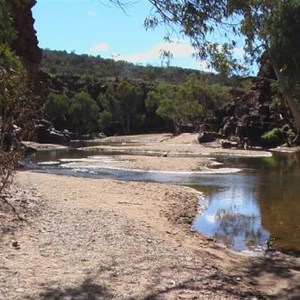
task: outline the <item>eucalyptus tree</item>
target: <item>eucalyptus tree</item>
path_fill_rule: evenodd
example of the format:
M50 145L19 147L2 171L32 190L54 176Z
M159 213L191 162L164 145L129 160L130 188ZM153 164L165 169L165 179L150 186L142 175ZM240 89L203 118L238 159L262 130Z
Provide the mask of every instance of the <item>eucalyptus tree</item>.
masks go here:
M294 97L294 92L299 82L300 56L299 36L300 28L300 0L294 0L191 0L147 0L154 6L150 16L146 19L145 24L147 28L153 28L160 24L169 25L171 29L190 38L191 45L195 47L198 57L208 61L213 68L228 75L235 71L239 71L247 66L251 67L263 53L267 55L274 69L279 89L290 109L293 116L298 134L300 133L300 112ZM239 42L243 43L244 58L241 62L233 55ZM218 42L214 41L215 34L224 35L224 42Z
M80 92L76 94L70 101L70 105L68 110L70 121L72 127L76 132L81 134L86 133L94 133L97 131L98 127L99 107L96 101L86 92Z
M203 88L200 82L196 78L196 76L191 75L183 84L179 85L168 83L161 83L156 86L156 88L148 93L146 101L146 106L148 110L154 110L159 117L172 121L176 132L179 130L180 126L191 124L194 124L197 119L203 114L204 108L201 103L201 99L203 95Z
M294 93L299 84L300 54L299 48L300 16L300 0L294 0L175 0L147 0L153 5L149 16L145 21L146 28L153 28L162 24L169 28L165 39L170 39L170 33L175 32L190 38L191 45L195 47L196 54L200 59L207 60L212 68L228 75L254 65L264 52L268 57L276 75L276 80L280 91L287 103L293 116L298 134L300 133L300 115L299 108L295 100ZM240 60L233 54L241 42L244 53L244 59ZM120 5L131 1L110 0Z

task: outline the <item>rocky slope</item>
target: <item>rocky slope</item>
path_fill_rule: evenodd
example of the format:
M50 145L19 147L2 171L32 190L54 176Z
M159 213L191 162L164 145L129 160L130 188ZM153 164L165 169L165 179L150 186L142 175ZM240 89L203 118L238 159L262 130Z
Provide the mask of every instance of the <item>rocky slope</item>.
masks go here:
M15 28L18 34L16 40L13 45L12 45L18 56L22 57L25 65L28 70L31 77L34 78L37 76L39 68L41 62L42 54L41 50L38 46L38 41L35 29L34 28L34 20L31 9L36 4L36 0L27 1L23 4L20 4L20 1L16 1L6 0L7 4L11 9L13 15Z

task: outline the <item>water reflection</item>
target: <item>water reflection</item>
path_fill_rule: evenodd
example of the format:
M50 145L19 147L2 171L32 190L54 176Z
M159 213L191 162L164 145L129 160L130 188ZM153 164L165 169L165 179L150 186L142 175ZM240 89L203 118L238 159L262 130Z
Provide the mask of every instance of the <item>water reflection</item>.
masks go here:
M236 186L232 181L232 185L210 195L209 203L204 213L197 218L194 223L194 228L207 236L222 242L229 247L237 251L253 250L252 251L265 249L266 243L270 236L269 232L263 228L261 220L260 208L259 207L253 186L249 187L250 182L254 183L254 176L247 176L246 186L241 184L241 179Z
M206 191L207 199L207 207L203 214L195 220L194 227L202 233L219 241L238 251L249 250L258 250L265 247L268 239L272 237L274 249L300 249L300 154L280 154L269 158L229 158L219 159L225 167L236 168L242 168L244 172L233 174L214 174L204 175L151 172L136 172L128 170L118 170L110 168L89 168L75 169L52 166L40 166L44 171L63 174L96 178L113 178L125 180L169 182L197 187L202 191ZM71 158L76 159L99 153L70 150L39 152L30 160L32 164L42 161L56 161L65 158Z
M299 152L292 154L277 154L270 158L251 159L247 158L228 160L222 160L227 165L232 165L252 171L243 174L249 178L249 174L255 177L255 181L252 181L253 185L253 191L248 191L250 196L244 195L247 199L251 198L255 199L261 216L261 227L267 230L272 238L272 248L285 251L290 250L294 251L300 249L300 157ZM211 195L211 201L215 196Z

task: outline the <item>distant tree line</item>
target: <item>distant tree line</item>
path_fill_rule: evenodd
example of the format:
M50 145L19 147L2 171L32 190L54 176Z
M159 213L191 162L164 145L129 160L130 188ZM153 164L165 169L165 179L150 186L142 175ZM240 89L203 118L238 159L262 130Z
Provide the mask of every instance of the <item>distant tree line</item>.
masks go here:
M171 67L137 66L131 63L115 61L86 55L78 55L61 51L44 50L41 69L49 75L44 76L50 92L44 102L43 109L45 117L52 122L57 129L66 129L81 134L102 132L108 135L114 134L147 132L172 130L179 131L184 127L196 128L201 119L232 100L231 92L238 79L229 79L213 74L205 73L193 70Z

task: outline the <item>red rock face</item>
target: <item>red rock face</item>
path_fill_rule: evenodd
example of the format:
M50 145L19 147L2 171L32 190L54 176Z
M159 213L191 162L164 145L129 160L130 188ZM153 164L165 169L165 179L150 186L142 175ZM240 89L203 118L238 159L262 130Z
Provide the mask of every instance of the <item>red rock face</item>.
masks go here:
M34 20L32 15L31 8L36 4L36 0L27 1L30 3L22 8L22 5L16 4L18 1L7 0L9 6L11 5L14 18L14 25L18 33L18 37L12 46L16 52L18 56L22 58L30 76L34 80L37 76L42 56L42 52L38 45L38 41L35 29L34 28Z

